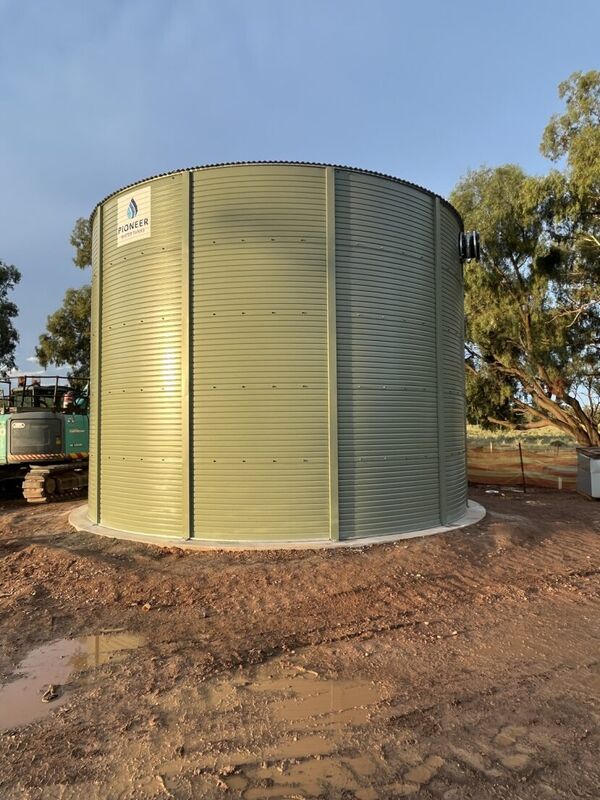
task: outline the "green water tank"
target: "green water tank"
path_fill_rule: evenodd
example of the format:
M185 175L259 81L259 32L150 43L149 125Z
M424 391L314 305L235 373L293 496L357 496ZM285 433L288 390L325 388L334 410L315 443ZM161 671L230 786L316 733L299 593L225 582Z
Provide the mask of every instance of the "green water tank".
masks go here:
M316 164L261 162L197 167L143 180L109 196L93 211L92 355L89 520L118 531L215 543L302 542L380 537L456 522L465 514L467 499L463 341L463 284L458 242L462 226L457 211L435 194L405 181L362 170Z

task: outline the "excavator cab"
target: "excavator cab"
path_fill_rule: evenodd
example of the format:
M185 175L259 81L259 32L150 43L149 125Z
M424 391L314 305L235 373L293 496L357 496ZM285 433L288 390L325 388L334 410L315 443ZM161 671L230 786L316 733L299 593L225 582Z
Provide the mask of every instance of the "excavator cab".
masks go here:
M25 409L46 409L57 413L69 410L69 406L79 409L79 413L87 413L88 403L88 387L87 380L66 378L61 376L45 376L43 384L41 378L22 375L15 378L11 378L0 381L0 413L5 413L9 410L17 413Z

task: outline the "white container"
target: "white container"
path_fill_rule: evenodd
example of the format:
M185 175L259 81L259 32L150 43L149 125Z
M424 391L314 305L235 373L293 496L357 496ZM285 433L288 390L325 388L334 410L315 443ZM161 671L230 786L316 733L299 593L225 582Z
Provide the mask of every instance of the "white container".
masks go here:
M576 487L578 492L590 498L600 498L600 447L589 447L587 448L578 448L578 459L577 482Z

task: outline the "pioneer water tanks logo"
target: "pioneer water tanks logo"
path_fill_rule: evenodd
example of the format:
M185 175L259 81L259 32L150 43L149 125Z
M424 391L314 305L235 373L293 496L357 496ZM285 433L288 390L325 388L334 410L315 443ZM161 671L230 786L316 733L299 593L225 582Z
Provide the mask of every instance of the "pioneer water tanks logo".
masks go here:
M117 207L117 247L134 242L138 239L146 238L151 236L151 185L136 189L135 194L125 194L118 198Z
M138 211L138 207L134 198L132 197L128 206L127 211L127 215L129 219L133 219L137 215Z

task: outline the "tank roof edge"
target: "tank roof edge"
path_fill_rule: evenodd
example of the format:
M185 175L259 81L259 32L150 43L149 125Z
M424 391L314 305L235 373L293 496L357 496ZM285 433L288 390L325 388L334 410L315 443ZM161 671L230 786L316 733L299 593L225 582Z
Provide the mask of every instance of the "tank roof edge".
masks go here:
M216 163L187 167L156 174L133 182L121 187L107 195L95 205L89 217L91 223L98 208L110 199L127 189L140 185L149 181L178 174L216 168L239 166L258 166L263 165L321 167L328 167L383 178L416 189L433 197L439 198L442 203L454 213L458 220L462 230L464 226L461 215L453 205L444 197L418 184L382 172L344 165L321 162L314 162L279 160L256 160L254 161L240 161Z

